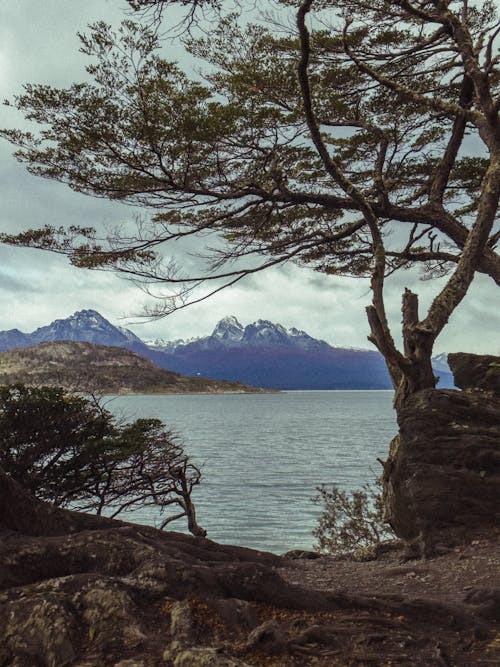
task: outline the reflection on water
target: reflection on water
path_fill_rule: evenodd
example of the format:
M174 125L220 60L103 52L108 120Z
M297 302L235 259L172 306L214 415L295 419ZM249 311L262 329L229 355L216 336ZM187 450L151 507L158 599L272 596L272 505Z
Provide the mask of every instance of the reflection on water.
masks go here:
M396 419L391 407L392 391L296 391L277 394L124 396L114 398L107 405L108 409L131 420L141 417L157 417L182 436L187 454L202 468L203 480L193 495L200 524L207 529L209 538L224 543L236 544L280 553L292 549L310 549L313 545L312 531L320 509L311 502L316 486L336 484L346 489L355 488L372 479L381 471L376 458L386 458L390 440L396 432ZM123 518L154 525L159 519L153 508ZM184 531L184 519L171 524L172 529Z

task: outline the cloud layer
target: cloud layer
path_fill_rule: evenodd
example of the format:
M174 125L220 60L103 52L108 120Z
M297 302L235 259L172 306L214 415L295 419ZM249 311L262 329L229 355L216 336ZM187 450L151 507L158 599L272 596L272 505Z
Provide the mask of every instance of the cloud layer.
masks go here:
M294 266L287 266L260 274L207 301L155 322L132 325L132 329L143 338L174 338L208 334L223 315L234 314L244 323L262 318L305 329L312 335L335 345L359 347L369 347L364 309L370 300L367 281L331 278ZM138 320L130 317L139 314L147 301L146 296L136 287L112 274L80 270L70 266L65 258L44 252L0 246L0 329L17 328L28 331L83 308L95 308L113 322L124 325ZM12 98L26 81L64 86L85 77L83 56L78 52L77 31L83 32L89 22L101 19L116 23L123 17L124 2L119 0L92 0L82 3L47 0L41 3L30 0L0 3L0 99ZM47 224L114 225L131 218L133 211L121 205L94 199L72 192L66 186L31 176L12 156L12 148L3 142L0 151L0 223L3 231L15 231ZM499 352L500 311L497 290L491 280L480 277L475 282L464 303L459 307L437 343L437 351ZM407 272L390 281L388 293L388 311L396 332L399 328L401 292L406 285L420 292L422 306L430 304L440 281L419 282L415 272ZM3 107L0 125L7 127L24 127L24 120L14 110Z

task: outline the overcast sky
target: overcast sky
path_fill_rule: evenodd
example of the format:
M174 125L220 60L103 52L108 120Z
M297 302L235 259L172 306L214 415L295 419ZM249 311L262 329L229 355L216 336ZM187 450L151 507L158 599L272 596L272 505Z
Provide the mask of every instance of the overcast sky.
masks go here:
M154 322L130 326L142 338L162 337L168 339L208 334L221 317L234 314L244 324L261 318L304 329L312 335L339 346L369 347L364 309L370 299L367 282L355 279L330 278L295 266L259 274L210 300ZM92 272L71 267L65 258L39 251L0 246L0 330L14 328L29 331L84 308L94 308L115 324L128 327L146 303L145 295L131 284L109 273ZM84 31L88 23L101 19L117 24L124 14L125 0L0 0L0 99L11 98L27 82L66 86L82 78L85 59L78 51L77 31ZM0 220L2 230L17 231L46 224L61 225L71 224L92 225L113 224L130 218L133 212L127 207L73 193L64 185L31 176L13 159L11 146L4 141L0 146ZM500 353L500 306L498 291L490 279L479 277L437 342L436 351L460 351ZM387 300L390 317L395 329L399 328L401 290L406 286L420 292L422 305L429 304L438 286L438 281L419 282L414 274L404 273L390 283ZM23 127L23 119L12 109L0 106L0 127Z

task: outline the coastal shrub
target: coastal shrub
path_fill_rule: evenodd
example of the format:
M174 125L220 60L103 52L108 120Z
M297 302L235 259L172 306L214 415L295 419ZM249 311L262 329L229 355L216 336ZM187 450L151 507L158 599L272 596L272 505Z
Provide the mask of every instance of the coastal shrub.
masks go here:
M119 423L97 398L78 395L56 387L33 387L16 384L0 387L0 467L37 497L58 506L115 517L124 511L141 507L156 506L162 518L160 529L175 519L187 516L189 530L195 534L206 533L196 522L195 511L191 496L194 487L200 483L201 471L190 461L177 437L158 419L139 419L131 423Z
M349 492L340 489L335 485L330 489L323 485L316 489L318 493L312 499L315 504L322 505L323 511L319 518L317 527L312 532L317 541L315 547L319 552L341 556L360 549L372 549L377 547L382 541L396 537L389 525L384 522L384 513L381 488L381 480L377 479L376 486L367 483L360 489Z

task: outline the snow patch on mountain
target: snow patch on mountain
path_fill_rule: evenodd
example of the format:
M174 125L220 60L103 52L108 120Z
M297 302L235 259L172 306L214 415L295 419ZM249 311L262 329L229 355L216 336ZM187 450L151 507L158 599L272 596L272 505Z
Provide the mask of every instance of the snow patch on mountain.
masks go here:
M227 316L218 322L214 330L211 335L211 337L219 341L226 343L238 342L242 340L244 333L244 329L235 316Z
M119 331L121 333L125 336L126 340L131 343L135 343L144 344L144 342L130 330L119 326L120 327L116 327Z

